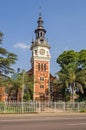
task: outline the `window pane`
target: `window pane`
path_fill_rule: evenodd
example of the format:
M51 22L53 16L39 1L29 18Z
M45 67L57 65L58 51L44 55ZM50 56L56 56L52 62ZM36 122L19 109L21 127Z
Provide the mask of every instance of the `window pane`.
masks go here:
M40 88L44 88L44 85L40 85Z
M40 63L38 63L38 71L40 71Z
M43 71L43 64L41 64L41 71Z
M40 77L40 80L43 81L44 81L44 77Z
M46 64L44 64L44 71L46 71Z

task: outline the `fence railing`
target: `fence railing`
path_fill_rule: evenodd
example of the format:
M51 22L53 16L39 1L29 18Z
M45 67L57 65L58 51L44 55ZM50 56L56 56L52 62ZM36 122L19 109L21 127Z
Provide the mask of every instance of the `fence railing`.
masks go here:
M84 102L50 102L52 101L48 102L35 102L29 101L31 102L0 102L0 113L19 113L17 114L26 113L33 113L48 112L59 112L70 111L74 111L78 112L84 109L86 109L86 104L85 100Z

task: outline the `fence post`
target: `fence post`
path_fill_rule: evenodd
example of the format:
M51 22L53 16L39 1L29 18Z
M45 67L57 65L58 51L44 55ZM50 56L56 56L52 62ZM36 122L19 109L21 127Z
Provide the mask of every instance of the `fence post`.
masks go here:
M24 111L24 106L23 101L21 102L22 108L22 114Z
M40 106L41 108L40 103L41 102L38 102L39 106L38 104L39 108L38 107L39 110L39 114L40 112L40 108L41 110Z
M4 101L4 113L6 113L6 101Z
M65 110L66 105L65 101L64 103L63 101L63 109L65 112L66 108Z
M55 112L56 112L58 104L57 103L56 101L55 103Z
M80 110L80 103L78 101L78 113Z

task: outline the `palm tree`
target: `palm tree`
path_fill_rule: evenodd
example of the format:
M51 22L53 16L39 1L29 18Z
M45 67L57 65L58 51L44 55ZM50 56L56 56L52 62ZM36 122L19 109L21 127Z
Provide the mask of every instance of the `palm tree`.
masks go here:
M69 92L67 91L69 86L69 82L68 81L66 73L65 75L64 72L60 71L58 72L58 76L59 76L57 85L60 89L62 94L63 100L66 101L70 100L69 97Z
M85 80L86 76L83 74L85 73L78 69L77 71L77 65L73 63L69 63L71 64L65 65L64 66L61 71L58 72L59 79L60 83L60 86L62 83L64 87L65 86L67 89L70 85L71 86L72 92L72 101L74 101L74 92L77 87L81 93L84 93L83 88L83 84L85 84Z
M9 90L9 96L11 92L11 91L15 91L14 92L16 96L16 99L18 94L20 91L20 99L19 100L23 101L24 100L28 100L33 98L33 79L30 75L29 77L28 75L25 71L21 71L23 72L17 73L15 74L14 78L11 79L11 82L12 86Z

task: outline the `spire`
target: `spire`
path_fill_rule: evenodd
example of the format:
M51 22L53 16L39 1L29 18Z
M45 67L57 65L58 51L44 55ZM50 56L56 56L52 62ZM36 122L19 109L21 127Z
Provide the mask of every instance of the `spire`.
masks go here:
M41 11L42 13L41 9L41 5L40 7L39 10L40 8L39 15L40 17L41 15Z
M35 32L35 36L36 36L34 41L32 37L32 43L31 41L32 44L30 49L32 50L33 48L34 47L39 45L43 47L48 47L46 48L50 49L50 47L46 39L45 38L46 31L43 26L44 20L43 22L42 16L40 11L39 14L39 15L37 23L38 24L37 27L34 32Z
M39 17L37 22L38 24L38 28L43 28L43 22L42 17L40 12Z
M36 39L40 39L44 40L45 39L45 35L46 31L43 26L44 20L43 22L42 16L40 11L38 21L37 20L38 25L36 30L35 28L36 38Z
M38 24L38 28L43 28L43 23L41 11L41 7L40 5L39 17L37 22Z

